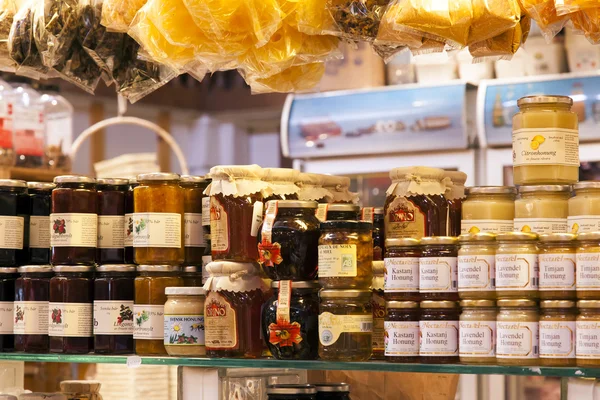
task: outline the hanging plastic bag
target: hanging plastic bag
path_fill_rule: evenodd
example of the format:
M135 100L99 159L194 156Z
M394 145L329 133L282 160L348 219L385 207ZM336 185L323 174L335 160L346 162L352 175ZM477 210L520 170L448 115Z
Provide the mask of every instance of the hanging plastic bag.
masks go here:
M556 9L554 4L554 0L520 0L522 8L527 14L532 19L536 22L548 42L559 32L560 32L569 20L569 16L561 16L557 15Z
M319 83L325 72L325 67L324 63L314 63L310 64L305 64L297 66L293 66L281 72L265 78L253 76L252 74L247 74L240 70L240 72L250 87L253 94L278 92L285 93L290 93L306 91L314 88Z
M110 31L115 32L120 32L124 33L128 31L130 25L139 9L146 3L146 0L105 0L102 4L102 15L101 24Z
M381 20L377 36L373 44L373 49L386 63L407 48L414 49L421 48L423 41L423 35L417 35L404 31L396 31L394 28L394 22L393 18L390 18L390 14L386 12Z
M17 64L11 59L8 47L8 40L14 17L17 11L17 6L15 0L0 0L0 70L10 72L14 72Z
M584 34L587 39L593 44L600 44L600 8L590 8L573 13L570 16L575 31Z
M489 58L496 60L510 60L517 51L525 42L531 26L531 18L523 14L519 24L503 33L495 37L471 44L469 47L470 54L474 57L474 63Z
M327 7L335 23L337 34L346 39L372 41L377 37L381 19L385 12L390 0L327 0Z
M555 8L559 16L574 13L583 10L596 8L600 7L600 4L598 0L554 0L555 4Z
M39 0L35 11L34 28L34 37L43 62L47 67L51 68L60 63L64 63L67 56L71 51L71 46L76 38L79 22L79 9L77 0Z
M293 18L288 19L288 22L297 28L301 32L311 35L318 35L327 32L335 31L335 23L330 13L325 4L325 0L298 0Z
M520 22L521 10L517 0L472 0L473 14L473 20L470 28L468 44L479 42L495 37L508 30L515 27Z
M78 41L73 42L63 60L54 66L53 68L59 75L63 79L77 86L87 92L93 94L98 84L102 77L102 68L90 56Z

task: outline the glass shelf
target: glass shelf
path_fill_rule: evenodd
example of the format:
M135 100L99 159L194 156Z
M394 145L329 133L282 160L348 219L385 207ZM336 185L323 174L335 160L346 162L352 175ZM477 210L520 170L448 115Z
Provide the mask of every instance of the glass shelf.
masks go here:
M107 356L90 354L85 355L38 354L8 353L0 354L0 360L35 362L92 363L126 364L132 367L143 365L168 365L213 368L282 368L316 370L351 370L403 372L444 373L457 374L502 375L543 376L568 377L600 377L600 368L556 367L526 367L485 365L481 366L473 365L405 364L388 363L379 361L365 362L343 362L279 360L269 359L218 359L198 358L164 357L112 356Z

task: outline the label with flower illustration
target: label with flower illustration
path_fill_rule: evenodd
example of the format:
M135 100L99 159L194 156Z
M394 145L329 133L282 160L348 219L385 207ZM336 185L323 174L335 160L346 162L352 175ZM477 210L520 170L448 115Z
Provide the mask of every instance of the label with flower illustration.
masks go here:
M50 246L50 216L37 216L31 215L29 223L29 248L37 248L48 249Z
M472 234L481 233L505 233L513 231L514 227L514 220L495 220L491 219L487 220L466 220L462 219L461 222L461 234L472 233Z
M134 214L132 213L127 213L129 214L125 214L124 221L124 247L133 247L133 222Z
M51 227L50 225L50 245L53 247L97 247L98 218L97 214L83 213L52 213L50 216Z
M385 356L419 356L419 321L385 321Z
M0 216L0 249L23 249L24 225L24 217L8 216Z
M319 337L320 343L324 346L330 346L336 343L342 333L359 333L372 334L373 330L373 315L336 315L329 312L324 312L319 315Z
M566 218L514 218L514 231L525 232L532 232L540 234L553 233L568 233L568 222Z
M134 339L145 340L164 340L164 305L134 304L133 309L134 324L133 335Z
M14 302L0 302L0 334L8 334L12 335L14 327Z
M386 238L414 238L419 239L425 235L426 218L424 213L416 204L404 197L398 195L390 204L387 208L385 216Z
M184 243L185 247L205 247L206 243L202 225L202 213L184 213Z
M222 350L233 349L238 346L238 335L237 328L236 313L229 301L217 292L210 291L207 296L205 303L205 318L206 324L205 339L206 347L215 350Z
M579 137L577 129L552 128L524 128L522 129L514 130L512 134L513 154L513 166L542 165L558 165L579 167L580 163L579 158Z
M259 261L262 266L273 267L283 262L283 258L281 256L281 245L278 243L272 243L272 230L278 211L278 201L269 201L261 231L261 241L258 245L259 257Z
M229 240L229 220L228 215L223 206L215 196L210 196L210 216L211 250L214 253L228 253L230 245Z
M357 277L357 250L355 244L335 244L331 245L318 245L318 262L319 268L318 275L320 278L331 277Z
M14 301L14 334L28 334L35 335L39 334L44 335L48 334L49 308L49 302L45 301Z
M132 335L134 330L134 320L133 315L134 301L106 300L108 301L94 301L93 306L93 316L94 320L93 331L94 335Z
M183 346L205 346L205 333L204 316L200 315L174 315L164 314L164 345Z
M61 303L49 302L48 325L48 332L49 336L60 337L89 337L93 336L93 322L92 318L93 310L93 305L90 303Z
M124 248L124 230L125 220L124 216L98 216L98 242L97 244L98 248Z
M182 244L182 218L181 214L175 213L167 213L146 212L142 213L134 213L133 223L134 227L133 234L133 247L152 247L175 248L181 248Z

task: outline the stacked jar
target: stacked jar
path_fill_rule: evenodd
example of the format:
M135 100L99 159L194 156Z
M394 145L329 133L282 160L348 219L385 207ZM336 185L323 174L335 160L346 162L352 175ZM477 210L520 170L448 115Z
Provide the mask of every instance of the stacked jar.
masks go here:
M447 236L459 236L461 233L462 207L462 203L466 196L465 189L465 185L467 178L467 174L459 171L445 171L444 178L446 181L446 190L444 194L448 205L448 219L446 233Z
M598 345L598 331L600 327L600 270L598 266L600 262L600 232L594 231L588 231L577 235L576 256L576 292L578 312L576 319L576 365L581 366L600 366L600 349Z
M181 177L180 185L183 189L184 201L184 237L185 257L183 271L184 285L190 287L203 285L202 274L202 268L207 248L207 236L205 230L204 205L210 201L209 197L203 194L209 183L205 177L185 175ZM207 210L207 218L211 214ZM209 218L207 223L210 224Z

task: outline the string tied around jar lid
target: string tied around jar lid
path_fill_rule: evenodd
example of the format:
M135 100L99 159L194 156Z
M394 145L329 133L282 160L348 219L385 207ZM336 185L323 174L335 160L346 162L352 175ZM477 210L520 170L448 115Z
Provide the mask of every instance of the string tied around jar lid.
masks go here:
M214 261L206 265L206 270L210 274L203 288L208 291L222 291L245 292L259 289L263 291L267 291L267 286L258 274L259 266L254 263L245 263L226 261Z
M390 171L389 176L392 182L385 193L389 196L393 195L402 197L416 195L442 195L446 192L447 184L444 180L445 171L439 168L423 167L418 166L414 167L405 167L395 168Z
M226 196L230 196L239 197L261 192L268 190L268 183L262 180L264 173L262 168L257 165L221 165L210 168L209 176L212 180L204 192L204 194L212 196L219 194Z

